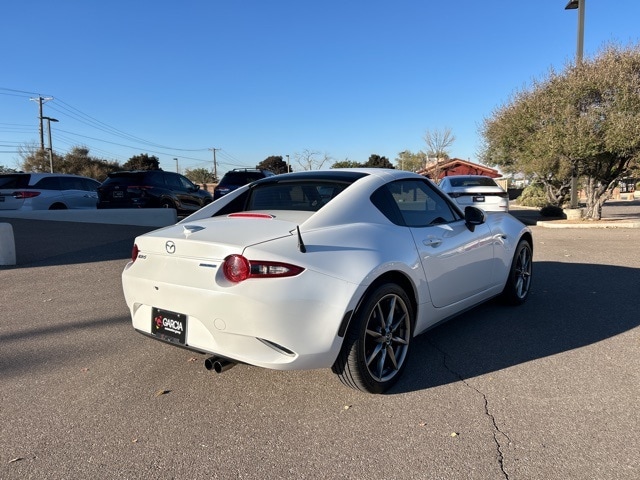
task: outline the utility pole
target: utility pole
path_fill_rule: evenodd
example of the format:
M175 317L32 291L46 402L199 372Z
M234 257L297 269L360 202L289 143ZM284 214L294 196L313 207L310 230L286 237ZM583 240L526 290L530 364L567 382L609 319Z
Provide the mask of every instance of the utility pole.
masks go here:
M576 67L580 67L583 60L584 38L584 17L586 0L570 0L566 5L565 10L569 10L578 9L577 47L576 50ZM571 209L578 209L578 173L575 163L572 167L572 172L570 194L570 205Z
M40 148L43 153L45 149L44 144L43 113L43 103L47 101L53 100L53 97L45 97L39 96L36 98L30 98L31 101L37 101L39 105L39 126L40 144Z
M209 150L213 151L213 173L214 179L217 183L218 181L217 169L216 152L218 150L220 150L220 148L209 148Z
M43 119L47 120L48 128L49 151L50 172L53 173L53 158L52 141L51 126L51 122L56 122L60 121L54 118L48 117L41 117L41 119Z

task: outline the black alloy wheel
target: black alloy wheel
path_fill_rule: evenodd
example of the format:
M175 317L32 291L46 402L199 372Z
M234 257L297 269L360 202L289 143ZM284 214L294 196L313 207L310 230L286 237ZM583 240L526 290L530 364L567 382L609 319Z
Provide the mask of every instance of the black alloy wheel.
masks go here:
M505 302L512 305L519 305L523 303L527 300L530 290L532 278L533 262L532 247L528 240L522 239L517 245L510 269L509 275L504 289L502 293L502 297Z
M406 365L414 322L414 314L412 305L405 291L398 285L391 283L381 285L367 295L354 317L345 337L343 347L333 369L344 384L353 388L373 393L382 393L392 387L399 379Z

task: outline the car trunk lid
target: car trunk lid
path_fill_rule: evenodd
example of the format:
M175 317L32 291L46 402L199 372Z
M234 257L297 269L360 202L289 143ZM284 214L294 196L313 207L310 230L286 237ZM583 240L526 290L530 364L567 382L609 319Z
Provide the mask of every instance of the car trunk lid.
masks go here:
M289 220L282 220L273 215L263 215L259 216L253 215L232 215L224 217L217 217L178 224L152 232L137 238L136 243L141 253L205 259L221 260L231 253L241 253L246 247L295 234L297 224Z

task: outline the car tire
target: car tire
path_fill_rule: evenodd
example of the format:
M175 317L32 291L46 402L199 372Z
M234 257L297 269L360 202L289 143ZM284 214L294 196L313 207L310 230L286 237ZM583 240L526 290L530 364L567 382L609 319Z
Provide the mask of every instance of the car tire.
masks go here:
M519 305L523 303L527 300L530 290L532 278L532 263L533 258L531 245L528 240L522 239L517 245L510 269L505 287L501 295L504 302L510 305Z
M160 202L160 208L171 208L175 209L175 205L173 203L170 199L162 199Z
M404 370L407 361L414 323L413 307L405 291L398 284L386 283L377 287L366 296L354 315L347 331L341 351L332 369L346 386L372 393L383 393L396 383Z

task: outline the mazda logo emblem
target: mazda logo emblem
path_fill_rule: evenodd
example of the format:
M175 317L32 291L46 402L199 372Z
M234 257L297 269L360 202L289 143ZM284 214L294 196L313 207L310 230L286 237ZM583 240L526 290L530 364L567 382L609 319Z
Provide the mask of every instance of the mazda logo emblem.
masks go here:
M175 253L176 247L174 242L172 241L167 241L165 245L165 246L167 253L171 254Z

